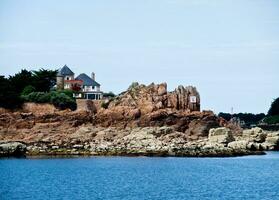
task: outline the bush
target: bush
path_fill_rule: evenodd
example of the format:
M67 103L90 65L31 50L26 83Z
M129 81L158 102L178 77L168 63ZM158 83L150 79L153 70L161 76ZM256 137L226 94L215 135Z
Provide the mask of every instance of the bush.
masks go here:
M67 95L63 92L59 92L53 91L51 92L46 93L42 92L33 92L27 95L22 95L23 100L27 102L44 103L50 103L54 105L56 107L63 110L64 109L70 108L71 110L75 110L76 108L76 103L74 98Z
M71 98L73 98L73 91L71 90L61 90L56 92L63 94L62 93L66 95Z
M33 92L35 92L36 89L34 89L36 88L31 85L29 85L25 87L21 93L21 95L27 95Z
M272 116L277 115L279 115L279 98L275 99L272 103L270 108L268 112L268 115Z
M43 103L49 103L50 101L50 97L49 93L39 92L33 92L27 95L23 95L21 96L24 101L28 102Z
M70 108L71 110L75 110L77 106L75 100L64 93L55 92L51 92L50 99L50 103L51 103L56 107L63 110L64 109Z

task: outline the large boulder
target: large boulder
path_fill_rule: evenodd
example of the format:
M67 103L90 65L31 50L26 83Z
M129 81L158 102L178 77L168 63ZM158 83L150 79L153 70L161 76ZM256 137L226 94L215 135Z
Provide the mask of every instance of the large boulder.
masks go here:
M25 154L26 150L26 145L22 143L18 142L8 142L0 144L0 157L15 156L15 157L22 156Z
M208 138L210 142L221 143L222 143L226 144L235 140L230 129L223 127L219 127L221 128L216 128L210 129Z
M256 142L261 143L265 141L267 135L261 128L257 127L254 128L246 130L243 131L242 137L246 140L250 141L251 142Z
M279 132L271 132L273 133L268 133L266 137L265 142L262 144L267 147L266 148L266 149L271 150L278 150L279 148Z

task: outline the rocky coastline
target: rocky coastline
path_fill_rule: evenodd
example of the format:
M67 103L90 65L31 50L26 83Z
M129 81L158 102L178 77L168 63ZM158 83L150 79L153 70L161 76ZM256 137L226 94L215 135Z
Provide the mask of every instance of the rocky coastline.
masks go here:
M71 156L75 155L84 156L175 156L202 157L219 157L261 154L269 150L277 150L279 146L279 132L269 132L258 128L243 130L227 122L210 111L199 111L199 94L194 87L187 87L179 86L174 92L167 92L167 85L163 83L158 85L154 84L147 86L137 84L115 98L105 102L90 102L90 106L84 106L85 110L80 108L76 111L59 111L52 108L48 109L51 105L33 105L25 106L25 109L12 112L3 110L0 113L0 157L15 156ZM189 101L190 94L198 97L198 104L192 107Z

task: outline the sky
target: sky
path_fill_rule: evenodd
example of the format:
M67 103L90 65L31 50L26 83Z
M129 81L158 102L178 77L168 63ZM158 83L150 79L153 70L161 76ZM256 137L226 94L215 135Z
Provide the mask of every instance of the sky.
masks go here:
M173 90L179 85L191 85L196 86L201 96L201 107L205 110L212 110L216 113L221 112L239 112L266 113L272 101L279 96L279 0L126 0L34 0L0 0L0 74L7 76L14 74L22 69L37 70L41 68L52 69L58 69L66 64L77 74L95 72L97 82L101 83L101 89L106 92L111 91L119 93L127 89L130 84L135 81L145 84L167 82L169 91Z

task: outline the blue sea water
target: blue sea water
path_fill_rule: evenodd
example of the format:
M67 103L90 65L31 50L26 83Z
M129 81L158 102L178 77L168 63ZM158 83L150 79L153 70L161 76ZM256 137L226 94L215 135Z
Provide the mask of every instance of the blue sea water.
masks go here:
M107 200L130 199L134 200L155 199L249 199L279 199L279 152L271 152L264 156L253 156L230 158L180 158L168 157L164 158L156 157L98 157L76 158L54 158L48 159L44 158L34 159L0 159L0 200L23 199L94 199Z

